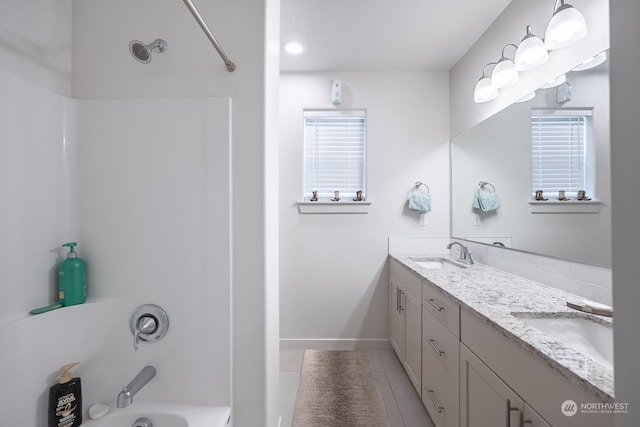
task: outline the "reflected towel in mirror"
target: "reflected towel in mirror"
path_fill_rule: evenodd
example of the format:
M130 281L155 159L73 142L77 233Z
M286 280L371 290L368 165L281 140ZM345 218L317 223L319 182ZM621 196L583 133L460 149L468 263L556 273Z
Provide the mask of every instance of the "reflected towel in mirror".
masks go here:
M492 184L481 182L478 189L477 189L473 204L473 208L485 212L495 211L501 207L501 203L499 197L495 192L495 188ZM493 191L486 187L491 185Z

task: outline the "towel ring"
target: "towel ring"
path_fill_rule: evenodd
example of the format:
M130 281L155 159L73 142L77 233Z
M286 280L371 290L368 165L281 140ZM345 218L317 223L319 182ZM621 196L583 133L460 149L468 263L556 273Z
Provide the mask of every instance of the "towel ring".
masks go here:
M411 192L413 193L414 190L422 186L426 186L424 187L427 189L427 193L430 193L430 191L429 187L425 184L419 181L416 181L415 185L412 189Z
M482 181L481 180L478 184L479 188L484 189L485 189L485 186L489 186L491 187L493 192L495 193L496 190L494 185L490 183Z

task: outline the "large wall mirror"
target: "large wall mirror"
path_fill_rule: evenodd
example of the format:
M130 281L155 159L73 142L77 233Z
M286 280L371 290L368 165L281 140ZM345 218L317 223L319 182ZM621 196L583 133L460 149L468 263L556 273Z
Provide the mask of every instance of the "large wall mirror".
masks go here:
M452 235L458 238L471 240L603 267L611 268L610 144L608 60L592 69L568 72L566 76L570 86L570 95L566 96L568 85L538 90L532 100L514 104L467 131L453 138L451 146L452 152ZM592 137L587 150L587 164L593 180L588 196L593 198L588 209L577 202L575 193L566 195L572 201L562 202L550 198L543 210L553 202L553 208L546 212L540 212L539 204L532 203L532 181L531 118L532 110L549 110L567 109L592 111ZM473 208L473 200L480 181L491 183L500 199L501 207L495 211L483 212Z

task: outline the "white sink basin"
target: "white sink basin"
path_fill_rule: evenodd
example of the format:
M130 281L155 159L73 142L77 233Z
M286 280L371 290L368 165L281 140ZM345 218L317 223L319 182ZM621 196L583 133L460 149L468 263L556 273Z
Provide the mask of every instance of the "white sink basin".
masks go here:
M554 340L583 354L589 357L598 363L609 369L613 370L613 326L609 323L600 323L587 317L527 317L515 314L518 319L528 325L544 333Z
M431 269L439 269L443 268L443 262L440 260L427 260L425 261L416 261L417 264L424 268Z
M462 268L466 268L465 266L459 265L451 261L444 258L409 258L419 266L426 269L442 269L450 271Z

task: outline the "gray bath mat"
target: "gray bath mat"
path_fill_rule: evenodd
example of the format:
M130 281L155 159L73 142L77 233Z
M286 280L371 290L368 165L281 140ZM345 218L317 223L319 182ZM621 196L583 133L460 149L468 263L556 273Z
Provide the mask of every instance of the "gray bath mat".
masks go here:
M292 427L389 427L390 425L375 374L366 352L360 351L305 350L302 370L297 392L292 423Z

